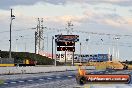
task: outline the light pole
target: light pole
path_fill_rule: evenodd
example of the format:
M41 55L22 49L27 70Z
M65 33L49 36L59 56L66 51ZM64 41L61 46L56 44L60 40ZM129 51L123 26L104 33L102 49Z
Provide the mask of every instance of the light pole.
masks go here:
M26 40L25 43L24 40L24 36L20 36L21 39L22 37L22 43L23 41L24 43L24 51L26 52Z
M104 53L103 46L103 39L101 39L102 45L102 55Z
M9 42L10 40L10 45L9 54L9 58L12 58L11 53L11 32L12 24L12 20L16 18L14 17L16 16L12 15L12 8L11 11L11 15L10 20L11 18L10 25L10 38Z
M115 48L114 50L115 46L115 42L113 37L112 48L113 46L112 54L112 58L115 58Z
M25 53L27 50L26 44L27 45L25 41Z
M81 63L81 58L82 60L81 55L81 41L80 44L80 65Z
M54 46L53 48L54 42L53 44L54 40L54 36L52 36L52 60L54 58L54 64L56 67L56 55L55 56L55 58L53 57L54 49L53 50ZM56 42L55 43L55 54L56 54Z
M16 39L16 53L18 50L17 43L18 39Z
M47 36L47 55L48 53L48 49L49 45L48 44L48 33Z
M89 49L88 46L89 48L88 44L90 37L86 39L87 45L87 49L89 53Z
M53 58L53 46L54 36L52 36L52 60Z
M117 48L116 53L116 58L119 59L119 51L118 44L118 40L121 38L117 37L115 38L116 40L116 50Z
M55 40L55 66L57 66L56 60L57 62L56 57L56 47L57 45Z
M90 37L90 35L88 39L86 39L87 45L87 51L88 49L87 55L89 51L89 56L90 54L89 50L90 52L88 44ZM88 56L87 58L87 63L88 61Z

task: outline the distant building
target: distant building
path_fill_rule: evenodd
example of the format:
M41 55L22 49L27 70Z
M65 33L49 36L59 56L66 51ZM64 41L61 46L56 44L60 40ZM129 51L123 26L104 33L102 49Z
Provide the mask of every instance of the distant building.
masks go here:
M108 61L112 61L112 55L106 54L80 54L82 55L78 54L75 54L74 57L74 61L77 62L81 62L79 61L84 62L94 61L101 62ZM62 62L66 61L65 60L65 54L56 54L57 61ZM73 57L72 54L68 54L67 56L66 54L66 60L67 62L71 62Z
M61 62L65 62L65 54L56 54L56 57L57 61ZM73 57L72 58L72 54L67 54L66 56L66 60L67 62L71 62Z
M101 62L108 61L112 61L112 55L106 54L80 54L82 55L78 54L74 54L74 61L77 62L81 62L79 61L84 62L94 61ZM55 54L57 55L53 54L53 59L56 58L57 60L57 61L61 62L65 62L65 54ZM72 62L73 54L69 53L67 53L66 56L66 61L68 62ZM42 51L38 53L41 54L39 55L45 56L49 58L52 58L52 54L50 53L44 52Z
M45 52L43 51L39 51L39 53L37 54L50 58L51 60L52 56L52 53ZM53 59L56 57L54 53L53 55Z

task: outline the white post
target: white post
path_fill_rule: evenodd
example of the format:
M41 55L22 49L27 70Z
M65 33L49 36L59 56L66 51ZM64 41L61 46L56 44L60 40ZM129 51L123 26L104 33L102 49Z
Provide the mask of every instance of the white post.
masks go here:
M119 48L118 51L118 60L120 58L119 55Z
M115 54L114 49L114 45L113 48L113 54L112 54L114 58L114 52Z
M26 51L26 40L25 42L25 53Z
M108 53L110 56L111 52L110 47L109 46Z
M60 62L61 60L61 50L60 53L59 57L60 55Z
M101 39L102 45L102 54L104 54L103 42L103 39Z

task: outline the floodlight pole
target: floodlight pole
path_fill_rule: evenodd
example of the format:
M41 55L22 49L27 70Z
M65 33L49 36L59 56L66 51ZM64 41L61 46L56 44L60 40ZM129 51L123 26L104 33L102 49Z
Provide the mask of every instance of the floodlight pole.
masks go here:
M67 63L66 59L67 57L66 53L67 54L65 49L65 65L66 67L66 61ZM65 47L66 49L66 46Z
M52 36L52 60L53 58L53 44L54 36Z
M54 57L55 61L54 59L55 63L55 66L57 66L57 64L56 61L57 63L56 56L56 45L57 45L55 40L55 59Z
M12 8L11 10L11 15L10 20L11 18L10 25L10 41L9 39L10 45L9 54L9 58L12 58L11 53L11 32L12 24L12 20L13 20L15 16L13 15L12 14Z
M72 59L73 57L72 62L72 66L74 66L74 54L75 50L73 49L73 55ZM74 49L75 45L73 45L73 47Z

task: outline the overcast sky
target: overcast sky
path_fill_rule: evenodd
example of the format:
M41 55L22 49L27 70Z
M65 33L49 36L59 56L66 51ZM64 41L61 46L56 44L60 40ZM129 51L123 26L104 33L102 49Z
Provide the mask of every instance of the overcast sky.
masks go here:
M132 60L132 54L131 56L132 48L132 37L124 36L125 35L132 35L132 0L0 0L0 49L3 50L9 50L9 32L2 32L5 31L9 31L10 15L10 11L11 7L13 10L13 14L17 17L13 21L12 31L13 30L24 30L22 31L16 32L12 32L12 38L13 42L12 49L14 51L16 51L16 45L17 47L17 51L24 51L25 44L26 46L26 51L33 52L34 52L34 30L31 30L31 28L36 27L38 17L43 18L44 18L44 25L48 28L64 29L66 27L67 21L71 21L74 25L74 30L78 30L83 31L99 33L121 34L123 36L111 36L91 34L85 34L77 32L72 34L79 34L80 36L80 42L84 43L82 47L82 52L85 53L87 52L92 53L108 53L108 48L110 48L112 54L113 43L114 44L114 48L117 48L115 39L114 41L113 38L115 37L119 37L121 38L117 41L120 43L118 47L120 52L120 57L123 59L128 59ZM45 38L45 50L51 51L50 47L51 45L51 36L58 33L57 31L45 31L44 37L48 37L48 44L47 46L47 41ZM89 46L89 50L85 51L87 44L86 46L85 40L87 37L88 39L90 35ZM76 53L79 53L79 45L77 43ZM100 39L104 39L103 40L104 45L100 45L102 44L100 40ZM20 36L25 36L22 38L18 36ZM100 48L103 46L105 48ZM49 50L46 48L49 47ZM15 40L18 39L17 41Z

